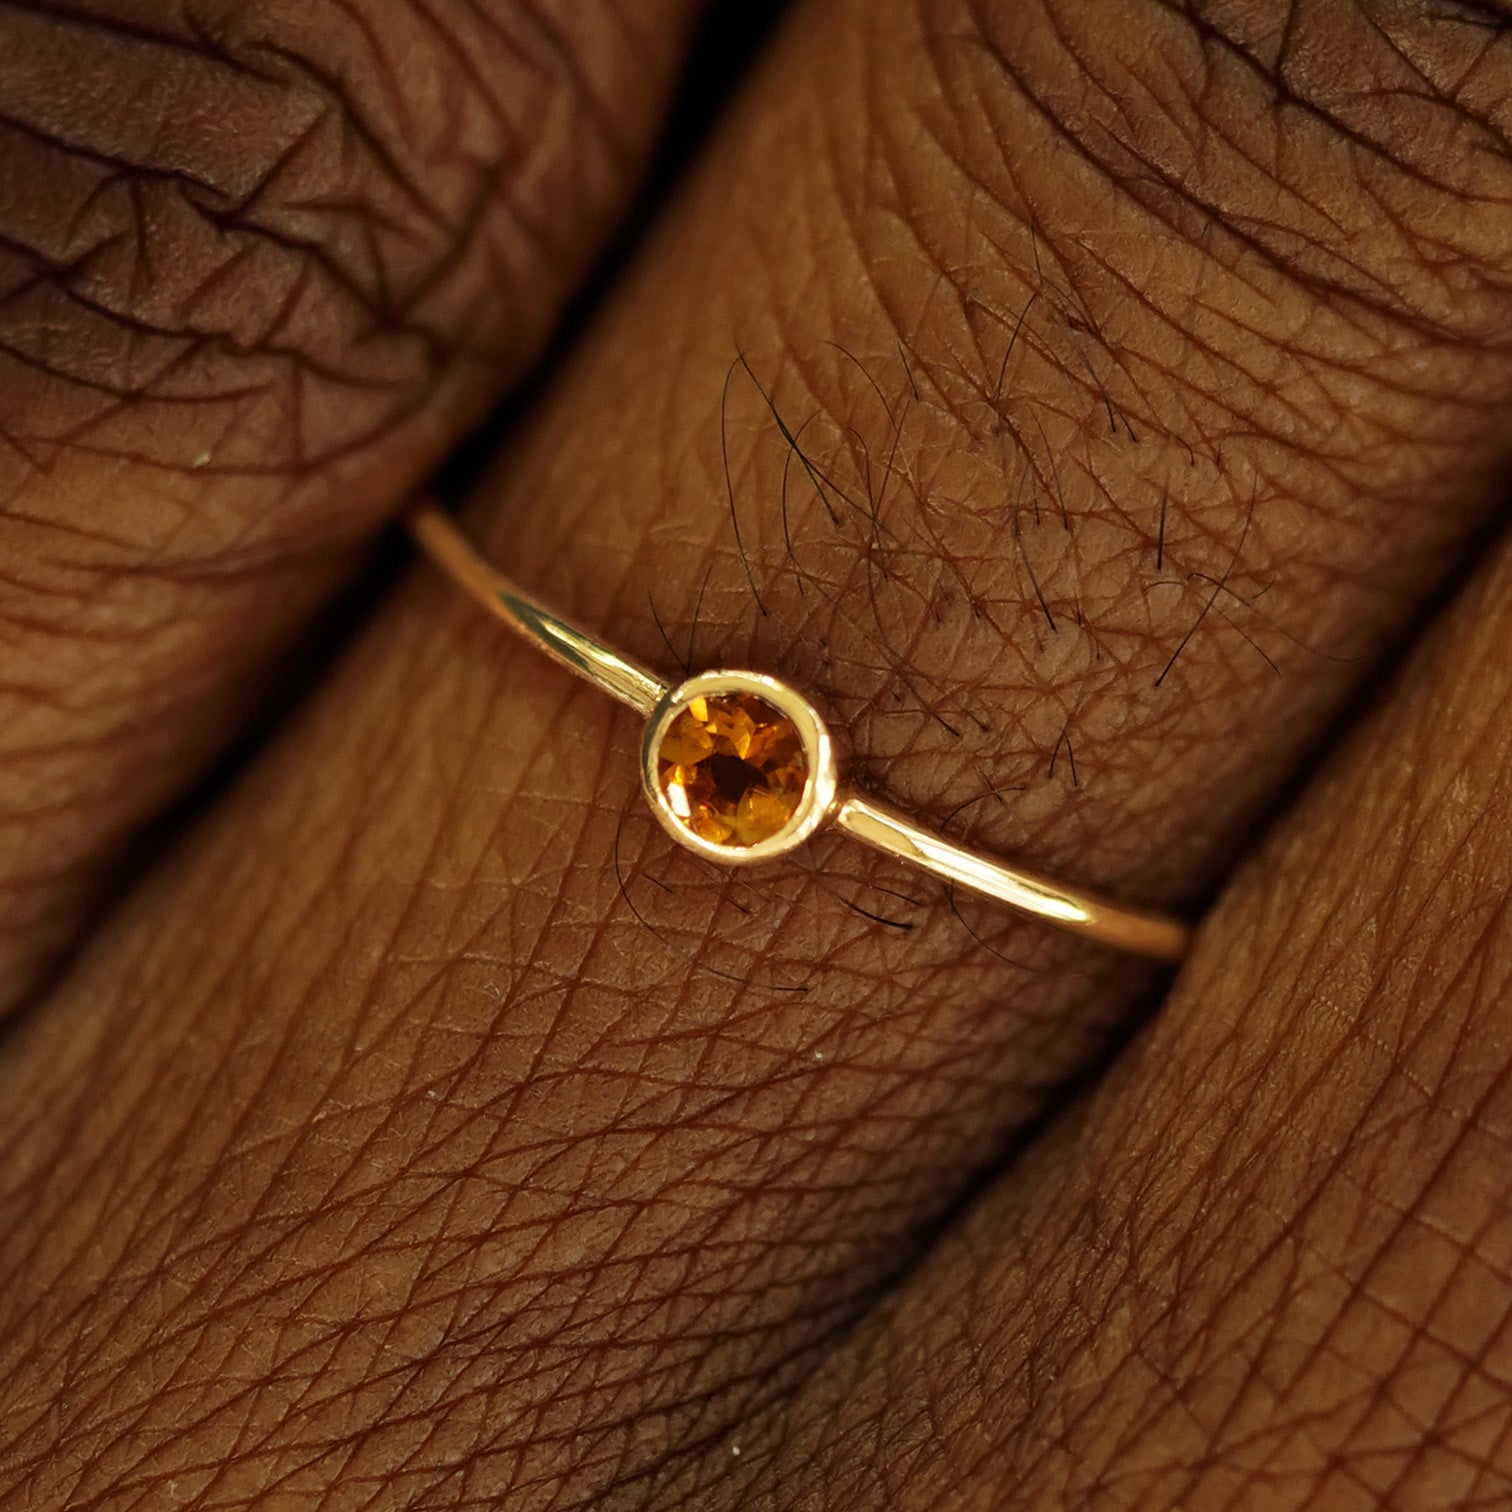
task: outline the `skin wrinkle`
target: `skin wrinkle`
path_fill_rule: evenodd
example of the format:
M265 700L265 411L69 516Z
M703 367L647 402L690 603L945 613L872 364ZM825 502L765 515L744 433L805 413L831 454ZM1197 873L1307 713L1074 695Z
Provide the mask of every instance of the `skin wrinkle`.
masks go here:
M1506 1097L1508 1045L1499 1009L1512 978L1505 848L1512 675L1504 653L1512 614L1512 557L1506 551L1407 677L1402 695L1370 724L1241 879L1155 1034L1091 1105L990 1198L887 1317L860 1337L781 1424L743 1433L746 1484L710 1493L727 1468L716 1463L699 1506L997 1506L1005 1494L1034 1505L1233 1506L1497 1505L1512 1478L1509 1460L1509 1229L1504 1167L1512 1120ZM891 1491L862 1445L900 1441L926 1446ZM1026 1400L1021 1382L1028 1360L1049 1358L1050 1389ZM984 1298L982 1312L938 1305L965 1292ZM1254 1292L1278 1261L1272 1303ZM1238 1359L1249 1373L1226 1387L1222 1372ZM958 1370L984 1346L990 1368ZM898 1358L927 1361L919 1372L889 1369ZM1112 1471L1139 1444L1137 1469ZM1249 1246L1257 1216L1269 1242ZM1046 1218L1048 1193L1066 1199Z
M1138 972L962 905L992 948L979 949L934 893L830 845L805 866L727 882L669 850L637 807L624 720L514 647L429 574L411 586L274 753L133 904L15 1054L4 1166L24 1229L2 1223L5 1502L60 1495L79 1507L145 1503L189 1471L202 1504L243 1505L275 1486L295 1504L574 1506L615 1483L634 1500L647 1472L800 1381L874 1288L888 1282L948 1201L1098 1048L1144 990ZM1251 455L1194 465L1162 416L1182 412L1200 442L1210 385L1169 347L1169 326L1097 273L1156 232L1133 196L1111 197L968 51L973 116L948 89L933 131L969 169L894 148L907 213L844 225L822 182L857 182L847 160L795 174L807 143L855 141L871 107L841 62L878 13L858 6L802 14L679 211L500 475L483 534L510 569L630 649L666 664L644 602L654 583L676 644L706 580L699 658L755 661L840 691L851 734L901 796L939 815L990 786L1025 790L972 819L1045 863L1157 894L1199 889L1455 549L1496 446L1491 437L1446 462L1483 424L1476 406L1445 413L1439 393L1505 391L1497 354L1472 324L1445 343L1351 310L1348 387L1291 339L1314 315L1324 348L1334 317L1260 266L1229 270L1197 244L1158 244L1175 273L1250 316L1200 334L1325 404L1251 398ZM826 471L881 453L892 436L871 383L838 353L826 371L818 326L844 338L885 392L899 336L920 393L882 523L794 499L794 577L774 507L789 452L758 394L729 421L753 568L772 614L754 615L723 507L717 400L735 337L792 428ZM1063 417L1068 531L1049 504L1029 540L1066 628L1051 638L1021 575L1007 516L1026 463L981 417L1027 296L1054 279L1089 317L1074 333L1048 293L1028 318L1009 399ZM1241 591L1271 581L1270 613L1302 642L1279 647L1284 687L1240 640L1211 623L1156 691L1164 664L1242 536ZM882 936L819 886L834 861L918 896L910 931ZM874 35L872 96L920 109L916 17L900 4ZM1112 436L1096 374L1126 403L1107 350L1143 356L1161 405ZM974 690L985 726L943 730L897 676ZM659 930L731 970L718 977L664 947L621 903L611 862L616 842ZM1324 462L1338 408L1376 444L1369 486ZM1157 610L1148 600L1158 511L1170 485L1169 571L1187 586ZM973 176L995 190L973 204L982 237L941 236ZM1075 710L1080 787L1043 775ZM756 958L809 990L788 998L741 979ZM1280 442L1270 422L1302 408L1317 432ZM992 620L932 591L964 577ZM994 169L1004 140L1023 144L1013 175ZM1267 279L1275 327L1249 301ZM269 885L268 855L287 858L278 897Z
M182 12L125 1L64 7L0 4L0 382L8 393L0 453L0 697L0 1010L31 987L105 887L120 847L244 722L313 609L354 567L356 547L531 361L614 218L646 150L690 9L678 0L636 0L581 16L503 0L210 4Z
M1234 207L1234 178L1214 177L1214 187L1206 194L1198 190L1189 173L1179 181L1158 144L1160 133L1144 133L1152 139L1148 148L1138 136L1124 140L1104 130L1097 145L1088 129L1074 137L1078 148L1094 163L1139 193L1146 180L1154 180L1178 200L1200 211L1204 227L1211 231L1215 221L1225 234L1241 237L1249 248L1274 262L1277 269L1319 293L1379 308L1395 318L1421 323L1421 333L1431 335L1437 323L1426 307L1407 308L1400 297L1401 279L1372 271L1368 262L1332 249L1325 243L1339 238L1341 205L1330 214L1325 207L1310 203L1298 192L1281 185L1290 212L1302 221L1319 220L1323 236L1300 236L1273 221L1269 228L1257 216ZM1206 34L1226 43L1247 66L1264 89L1278 88L1274 75L1260 67L1242 47L1206 23L1200 23ZM1357 171L1352 175L1366 193L1382 197L1382 209L1391 213L1396 181ZM1472 142L1459 146L1444 144L1432 155L1441 163L1473 163L1482 156L1504 156L1499 147L1492 155L1474 151L1478 144ZM1404 173L1412 166L1361 131L1349 139L1366 154L1379 154L1385 164ZM1420 269L1423 264L1423 246L1412 244L1403 226L1388 219L1379 230L1408 240L1406 261ZM1285 104L1307 116L1320 116L1338 130L1344 125L1315 102L1289 96ZM1485 130L1481 116L1463 112L1451 116L1457 136ZM1244 166L1272 185L1279 176L1275 163L1269 165L1243 153ZM1241 112L1228 112L1228 128L1233 143L1245 139L1236 131L1247 118ZM1470 183L1457 183L1444 188L1458 197L1478 198L1487 191L1471 191ZM1453 303L1444 308L1463 314L1467 290L1452 286ZM1088 66L1077 72L1078 87L1098 78L1098 67ZM1155 110L1144 115L1145 123L1166 121L1166 113ZM1067 21L1076 12L1052 7L1053 16ZM1439 128L1438 136L1444 136L1445 112L1439 112L1434 124ZM1077 53L1079 61L1101 63L1093 50L1090 54ZM1353 16L1356 12L1347 0L1333 7ZM1052 102L1035 100L1051 116L1057 115ZM1109 100L1114 97L1110 87L1102 85L1098 93ZM1352 287L1361 277L1368 281L1368 290ZM1213 145L1214 132L1204 134L1204 144ZM1271 146L1279 160L1280 136ZM1013 76L1012 63L996 59ZM1263 106L1254 113L1258 119L1267 118ZM1218 121L1215 132L1225 133L1225 122ZM1337 155L1342 146L1336 138L1331 148ZM1132 158L1119 166L1119 153ZM1377 100L1379 93L1371 87L1370 100ZM1319 257L1326 261L1318 267L1311 262ZM1419 289L1417 299L1427 291Z

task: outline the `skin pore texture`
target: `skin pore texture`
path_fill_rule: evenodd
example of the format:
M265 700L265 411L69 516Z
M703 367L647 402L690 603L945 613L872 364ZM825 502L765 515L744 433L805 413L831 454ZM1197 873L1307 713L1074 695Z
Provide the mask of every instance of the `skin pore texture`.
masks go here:
M1043 1122L1154 1002L1156 974L938 890L834 839L771 871L726 875L677 852L639 806L633 720L502 635L431 571L416 572L302 709L101 929L0 1061L0 1508L1280 1507L1493 1505L1507 1478L1507 1281L1503 981L1506 570L1486 580L1235 885L1152 1033L1126 1049L1094 1098ZM1071 879L1154 903L1200 905L1491 528L1509 448L1512 42L1494 8L1335 0L1307 4L816 0L799 6L638 261L469 508L469 525L515 577L671 676L684 664L768 667L815 693L845 732L860 779L940 823Z
M1408 670L1391 706L1368 723L1232 887L1158 1024L1091 1099L1058 1126L825 1367L796 1404L731 1434L658 1491L657 1503L803 1509L995 1507L1009 1485L1016 1505L1098 1507L1500 1507L1512 1497L1512 1224L1505 1173L1512 1136L1512 1045L1506 1011L1512 976L1512 678L1512 555L1507 549Z
M686 0L620 0L586 7L554 0L198 0L191 6L150 0L4 1L0 19L0 1011L34 988L104 888L125 840L242 727L315 606L352 571L355 552L534 358L634 186L681 49Z

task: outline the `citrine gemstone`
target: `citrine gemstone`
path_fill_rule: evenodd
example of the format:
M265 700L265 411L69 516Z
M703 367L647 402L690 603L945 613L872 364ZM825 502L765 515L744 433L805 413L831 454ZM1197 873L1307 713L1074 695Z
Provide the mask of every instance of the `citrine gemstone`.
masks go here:
M695 697L675 716L663 735L658 752L658 782L669 809L684 827L707 842L733 848L747 848L780 834L798 812L808 780L808 757L801 732L788 715L753 693L737 691Z

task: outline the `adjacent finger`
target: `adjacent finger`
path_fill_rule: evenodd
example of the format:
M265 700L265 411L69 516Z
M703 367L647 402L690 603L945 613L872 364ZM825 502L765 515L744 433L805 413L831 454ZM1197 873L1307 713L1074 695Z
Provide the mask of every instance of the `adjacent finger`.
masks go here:
M275 654L352 564L352 552L535 356L629 194L669 85L691 5L685 0L633 0L587 8L506 0L288 5L221 0L188 8L106 2L84 8L0 7L0 1009L28 990L101 888L105 860L250 716Z
M855 4L801 10L684 200L477 509L476 523L514 574L645 660L770 667L816 692L847 732L865 782L1044 869L1152 901L1200 897L1490 517L1510 379L1502 235L1512 171L1499 140L1508 55L1484 28L1325 4L1288 29L1245 12L1219 24L1142 0L1107 10ZM834 841L799 865L735 877L676 854L639 805L633 721L522 648L429 573L402 597L249 781L118 919L10 1062L1 1331L13 1476L82 1502L160 1495L192 1470L225 1505L269 1494L528 1506L600 1503L802 1375L1068 1076L1082 1074L1154 985L1142 969L976 907Z
M1456 609L1387 708L1330 768L1232 889L1155 1031L1131 1052L1085 1114L1069 1120L940 1247L881 1320L863 1330L797 1401L677 1468L649 1503L716 1508L1237 1507L1500 1507L1512 1496L1512 1059L1506 1013L1512 939L1512 553L1504 548L1494 572Z

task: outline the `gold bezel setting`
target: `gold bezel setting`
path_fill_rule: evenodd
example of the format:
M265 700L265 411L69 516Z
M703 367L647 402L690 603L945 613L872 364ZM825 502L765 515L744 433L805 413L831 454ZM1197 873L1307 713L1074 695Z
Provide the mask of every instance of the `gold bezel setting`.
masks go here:
M642 744L642 785L655 815L667 833L692 852L726 865L749 865L786 856L812 836L836 808L839 782L834 742L821 716L804 696L774 676L743 670L717 670L694 675L666 693L651 712ZM748 693L771 707L797 729L805 753L807 772L803 794L791 818L778 833L749 845L738 846L709 840L695 833L672 807L659 779L659 763L663 742L674 721L695 699Z

